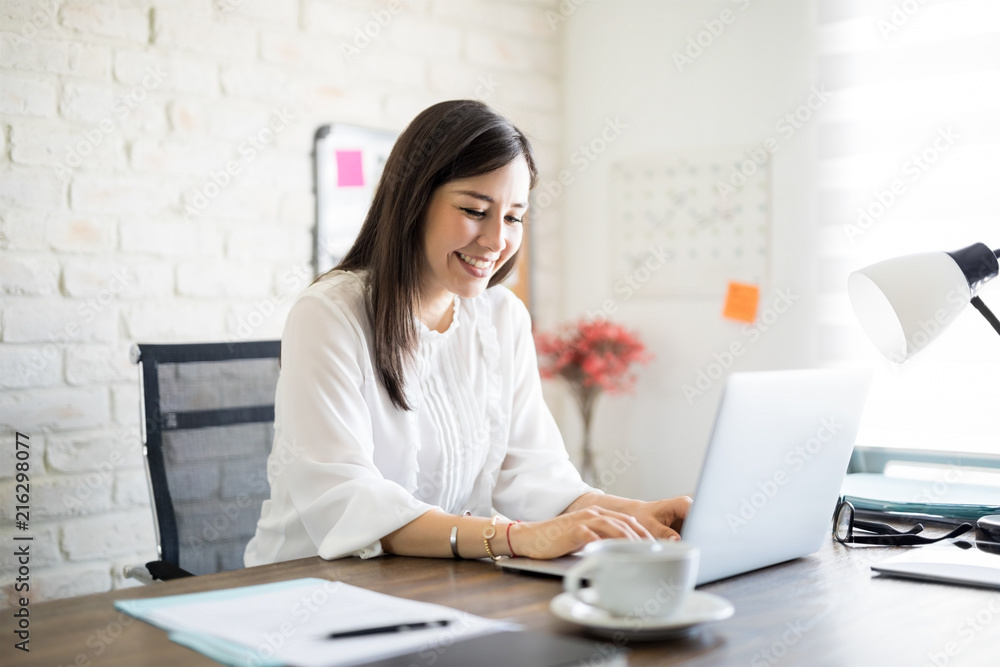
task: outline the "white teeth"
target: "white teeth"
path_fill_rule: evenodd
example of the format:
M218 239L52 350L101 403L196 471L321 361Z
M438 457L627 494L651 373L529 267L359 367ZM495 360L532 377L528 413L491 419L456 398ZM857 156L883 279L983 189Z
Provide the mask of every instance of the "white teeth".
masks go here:
M460 258L467 263L477 268L481 269L485 269L490 267L493 263L492 261L487 261L479 260L459 252Z

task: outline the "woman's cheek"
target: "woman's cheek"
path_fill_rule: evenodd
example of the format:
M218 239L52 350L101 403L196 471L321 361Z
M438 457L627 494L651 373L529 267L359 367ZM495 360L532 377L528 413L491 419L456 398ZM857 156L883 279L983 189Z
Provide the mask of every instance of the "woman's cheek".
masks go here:
M507 248L509 249L508 256L519 248L522 240L523 232L523 226L518 225L512 229L508 237Z

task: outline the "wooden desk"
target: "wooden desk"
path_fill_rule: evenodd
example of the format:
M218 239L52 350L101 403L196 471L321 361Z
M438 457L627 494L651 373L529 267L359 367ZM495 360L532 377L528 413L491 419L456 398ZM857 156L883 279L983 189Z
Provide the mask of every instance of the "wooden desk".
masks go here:
M1000 664L1000 592L872 576L868 565L895 552L888 549L849 548L830 542L818 554L703 587L731 600L737 609L733 618L706 626L692 637L675 641L631 645L630 665L747 665L754 667L786 665L939 667ZM562 590L555 579L501 571L488 562L387 557L366 561L352 559L329 562L314 558L31 606L30 654L14 650L10 609L2 611L3 665L150 667L181 665L209 666L218 664L168 640L165 632L119 613L112 606L113 600L194 592L306 577L328 578L407 598L444 604L487 617L513 620L546 632L587 637L581 629L561 621L548 611L549 600Z

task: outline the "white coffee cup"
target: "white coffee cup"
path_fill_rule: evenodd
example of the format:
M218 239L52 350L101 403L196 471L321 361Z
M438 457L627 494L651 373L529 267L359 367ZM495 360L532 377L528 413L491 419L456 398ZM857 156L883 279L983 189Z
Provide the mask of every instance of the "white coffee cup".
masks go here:
M607 539L592 543L585 548L583 560L568 571L564 578L564 588L575 597L618 616L650 618L665 618L677 611L695 585L700 552L697 547L680 541L652 540ZM589 579L593 593L581 594L582 579Z

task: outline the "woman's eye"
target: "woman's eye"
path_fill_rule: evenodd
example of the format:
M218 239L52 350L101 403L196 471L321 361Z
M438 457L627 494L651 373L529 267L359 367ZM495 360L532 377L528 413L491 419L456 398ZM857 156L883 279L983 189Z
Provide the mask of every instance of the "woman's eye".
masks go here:
M459 207L462 212L475 219L482 219L486 217L487 213L486 211L463 207ZM519 218L514 216L506 216L505 219L508 223L515 224L519 224L523 222L523 218Z

